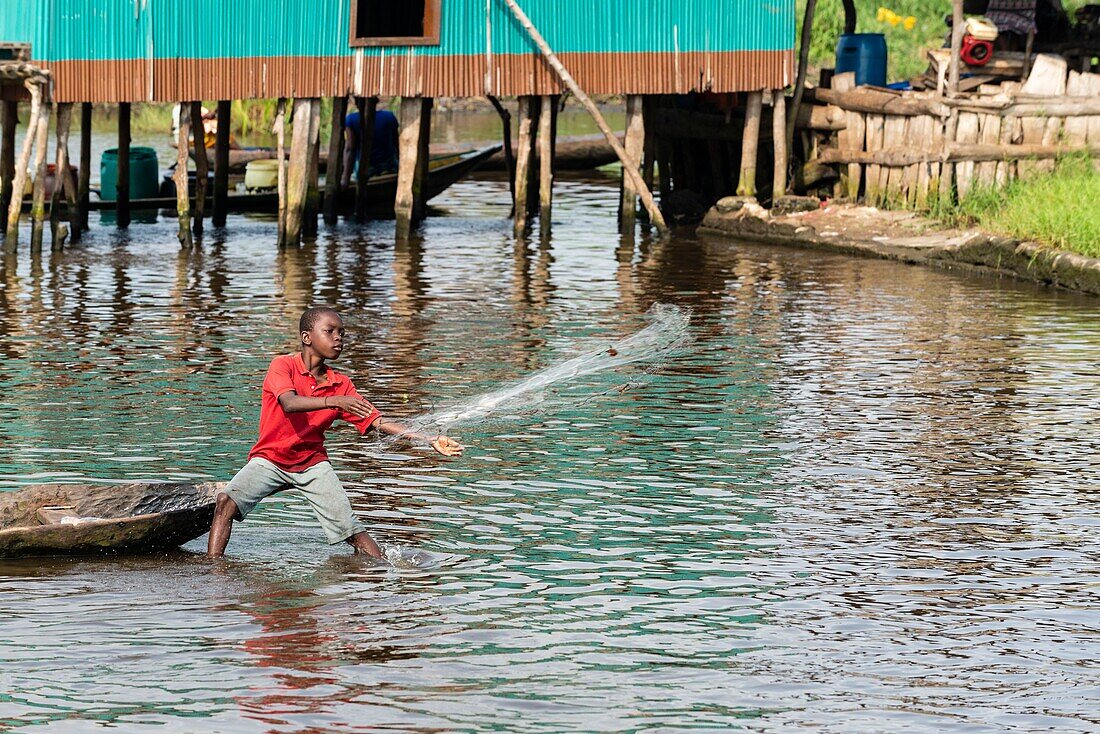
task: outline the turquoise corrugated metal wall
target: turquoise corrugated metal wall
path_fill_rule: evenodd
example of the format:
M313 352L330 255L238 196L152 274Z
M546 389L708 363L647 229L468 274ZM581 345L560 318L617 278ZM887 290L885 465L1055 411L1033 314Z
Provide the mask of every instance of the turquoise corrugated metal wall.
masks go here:
M0 40L30 40L34 58L47 61L193 58L197 59L287 56L350 56L356 53L347 43L351 0L22 0L0 0L4 11L0 26ZM635 52L785 50L793 47L794 0L525 0L521 5L557 52ZM533 53L534 49L502 0L442 0L440 45L413 47L417 56L482 55L486 48L486 6L491 6L491 41L494 54ZM404 54L409 47L364 48L366 56Z

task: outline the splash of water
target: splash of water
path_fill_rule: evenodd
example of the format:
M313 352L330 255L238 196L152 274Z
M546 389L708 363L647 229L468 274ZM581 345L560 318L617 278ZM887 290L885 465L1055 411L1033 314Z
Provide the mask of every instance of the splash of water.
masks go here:
M671 356L690 343L689 312L673 305L655 304L646 314L648 325L634 333L614 341L605 341L595 348L590 348L579 355L541 370L518 382L446 406L413 419L408 424L418 432L442 432L460 424L466 426L486 422L492 419L515 419L544 413L570 403L585 403L601 395L626 389L663 366ZM586 394L571 397L565 393L576 386L577 380L600 373L615 373L629 366L635 370L629 381L601 389L589 388Z

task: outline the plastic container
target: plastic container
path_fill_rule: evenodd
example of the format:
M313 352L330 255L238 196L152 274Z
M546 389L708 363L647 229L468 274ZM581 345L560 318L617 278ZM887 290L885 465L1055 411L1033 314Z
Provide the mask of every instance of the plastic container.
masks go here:
M844 34L839 37L836 53L835 73L855 72L855 85L886 86L887 48L884 34L862 33L859 34Z
M129 157L130 167L129 194L131 200L157 197L159 188L159 167L155 149L147 147L131 147ZM107 149L102 155L100 168L101 186L100 199L113 201L117 199L118 153L117 148Z
M247 162L243 186L248 190L273 189L277 187L278 171L278 161L274 159L260 159Z

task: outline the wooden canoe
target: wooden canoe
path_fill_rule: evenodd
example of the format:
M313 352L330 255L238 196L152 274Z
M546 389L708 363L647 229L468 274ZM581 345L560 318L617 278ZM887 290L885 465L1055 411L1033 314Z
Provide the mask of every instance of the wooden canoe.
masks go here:
M36 556L69 556L126 552L147 552L174 548L207 533L213 516L216 492L224 483L133 483L113 485L59 484L34 485L10 492L0 492L0 558Z

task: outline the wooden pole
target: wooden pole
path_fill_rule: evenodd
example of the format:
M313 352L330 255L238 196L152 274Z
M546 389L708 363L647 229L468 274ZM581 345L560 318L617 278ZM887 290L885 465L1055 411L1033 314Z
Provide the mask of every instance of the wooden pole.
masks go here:
M31 96L31 109L28 118L28 127L19 159L12 180L12 192L9 204L5 244L6 254L15 254L18 242L19 227L27 175L27 169L33 149L42 101L43 88L40 84L27 82L26 86Z
M649 189L653 192L657 145L655 132L653 128L654 122L654 109L655 97L646 94L643 98L642 110L644 133L642 172L643 181ZM642 222L648 222L648 213L643 208L638 213Z
M540 99L541 106L537 139L539 151L539 206L540 228L545 232L550 225L552 210L553 171L554 159L554 142L553 119L556 105L554 97L549 95L543 95Z
M513 203L514 221L514 232L516 237L520 237L526 232L528 213L527 203L529 194L530 170L532 164L534 141L534 111L538 97L522 96L518 100L518 132L516 169L514 187L515 194Z
M366 219L367 209L367 188L370 176L370 163L378 100L375 96L368 98L357 98L357 102L360 112L358 165L356 191L355 217L357 222L363 223Z
M42 244L45 216L45 182L47 174L47 150L48 144L49 122L52 112L52 105L50 101L44 99L39 112L39 121L35 130L35 175L33 187L31 253L40 253Z
M92 116L92 103L81 103L81 125L80 158L78 176L77 203L76 212L78 220L71 225L71 236L73 241L79 240L89 224L88 216L90 192Z
M57 114L54 189L52 193L50 209L50 217L52 240L52 250L56 252L61 250L68 235L68 227L60 222L60 203L62 195L64 195L70 215L75 205L75 186L71 176L69 161L69 142L72 113L72 103L58 104Z
M964 25L963 0L952 0L952 27L950 53L948 85L948 96L953 97L957 96L959 91L960 63L960 52L965 29Z
M307 184L304 210L303 233L309 235L317 234L318 225L317 221L320 208L319 174L320 122L321 99L316 97L310 101L310 106L307 172Z
M338 218L337 201L339 194L343 171L344 139L345 118L347 111L347 96L332 97L332 108L326 173L325 192L323 207L323 218L326 225L333 226L337 224Z
M413 187L414 195L413 218L414 222L422 221L426 214L429 167L429 147L431 112L434 101L430 98L423 98L420 122L421 128L418 140L418 154Z
M513 14L535 43L545 59L590 114L622 163L626 166L629 158L617 137L611 130L596 106L567 70L523 11L514 0L505 0ZM668 229L664 219L649 190L642 181L640 173L635 168L630 168L630 177L658 231L664 233Z
M642 97L638 95L628 95L626 102L626 131L624 140L627 159L623 164L623 174L621 184L621 195L619 211L620 232L633 232L635 226L638 190L634 184L634 179L627 172L628 167L636 171L640 170L645 138L645 132L642 108Z
M16 134L18 119L18 102L13 100L2 102L3 117L0 134L0 211L6 212L12 198L12 186L15 170L15 158Z
M194 154L196 169L196 181L194 214L192 227L195 235L201 236L204 224L205 205L209 172L209 165L205 141L205 128L201 101L193 101L191 105L192 133L194 144Z
M118 139L117 180L116 221L117 226L124 228L129 226L131 220L130 207L130 179L131 109L130 103L124 102L119 104ZM183 145L183 151L186 156L187 144L186 138Z
M790 113L786 125L785 146L788 151L792 150L795 126L799 113L803 96L808 66L812 27L815 15L816 0L807 0L803 18L803 25L801 29L799 59Z
M515 188L515 171L516 165L514 152L511 139L511 115L495 96L488 95L489 100L496 110L502 121L502 136L503 150L513 205L513 209L509 216L514 216Z
M286 211L287 189L285 161L285 123L286 99L281 97L278 101L273 127L277 140L277 157L278 163L277 178L278 204L278 225L277 246L281 249L285 247L286 241Z
M229 157L231 114L231 102L227 100L219 100L217 104L216 120L217 124L214 159L214 179L212 224L216 227L224 227L227 221L229 169Z
M739 183L736 192L738 196L756 197L756 180L757 158L762 100L762 92L757 91L748 93L747 98L741 154Z
M177 236L182 249L189 250L193 245L190 218L188 163L189 138L191 128L192 106L182 101L179 105L179 120L177 142L177 160L173 178L176 190L178 229Z
M421 148L420 139L423 129L421 118L425 108L424 99L417 97L407 97L401 99L399 138L399 164L397 188L395 200L396 234L397 239L407 239L412 229L417 192L415 186Z
M779 197L786 194L788 157L785 132L786 118L786 111L785 94L783 89L775 89L772 93L772 132L774 151L774 160L772 197L773 203Z
M296 98L293 103L292 114L292 133L287 182L286 229L286 244L296 246L300 244L304 211L308 182L308 166L309 158L312 106L308 98Z

